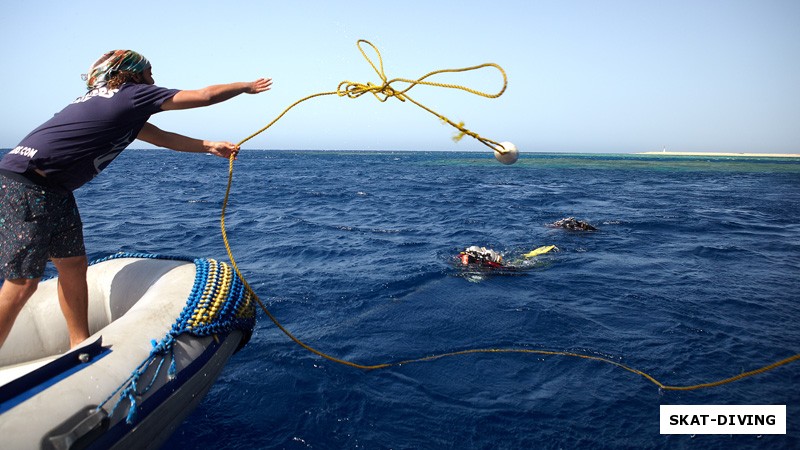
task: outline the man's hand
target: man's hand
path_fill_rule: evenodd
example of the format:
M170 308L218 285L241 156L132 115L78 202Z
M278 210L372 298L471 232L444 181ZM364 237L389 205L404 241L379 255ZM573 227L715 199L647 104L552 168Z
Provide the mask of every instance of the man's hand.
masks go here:
M271 89L272 82L272 78L260 78L250 83L249 89L246 92L249 94L255 94L263 92Z
M217 156L229 159L231 155L236 155L240 149L236 145L230 142L224 141L203 141L203 145L208 153Z

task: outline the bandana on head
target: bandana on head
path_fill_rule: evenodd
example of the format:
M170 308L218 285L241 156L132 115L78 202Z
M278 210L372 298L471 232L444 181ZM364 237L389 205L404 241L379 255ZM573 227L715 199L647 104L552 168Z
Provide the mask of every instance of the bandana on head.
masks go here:
M142 55L132 50L113 50L106 53L97 60L89 69L88 73L81 76L87 83L87 88L90 90L99 88L105 86L109 78L120 71L129 71L135 73L141 73L150 66L150 62Z

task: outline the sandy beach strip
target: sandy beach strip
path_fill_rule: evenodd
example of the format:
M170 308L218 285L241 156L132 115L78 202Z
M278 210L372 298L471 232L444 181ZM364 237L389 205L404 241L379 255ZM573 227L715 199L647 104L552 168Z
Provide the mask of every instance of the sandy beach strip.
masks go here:
M759 157L782 158L800 158L800 153L728 153L706 152L662 152L655 151L653 152L646 152L634 153L641 155L653 155L676 156L699 156L722 157Z

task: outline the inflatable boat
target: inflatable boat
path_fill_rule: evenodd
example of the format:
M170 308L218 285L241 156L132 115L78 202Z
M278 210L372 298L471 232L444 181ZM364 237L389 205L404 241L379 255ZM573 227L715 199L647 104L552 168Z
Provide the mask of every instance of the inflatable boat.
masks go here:
M209 259L190 259L138 254L117 254L91 264L88 271L90 339L71 351L66 326L57 301L57 279L44 280L21 312L0 352L0 449L159 448L207 393L231 355L248 342L255 323L255 300L229 265Z

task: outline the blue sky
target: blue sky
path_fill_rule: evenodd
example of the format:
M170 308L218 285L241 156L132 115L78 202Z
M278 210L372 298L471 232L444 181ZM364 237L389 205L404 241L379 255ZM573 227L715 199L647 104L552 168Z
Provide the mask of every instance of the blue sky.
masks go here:
M143 1L113 4L82 1L57 2L31 0L3 3L2 69L0 75L5 106L0 113L0 147L11 148L26 134L83 92L80 74L107 49L133 48L151 60L157 85L190 90L212 84L270 76L275 80L272 92L239 98L200 110L163 112L150 118L159 127L198 138L238 142L273 119L290 103L312 93L334 90L340 81L380 81L355 47L359 38L371 40L382 52L388 77L416 78L434 69L465 67L490 61L500 64L509 75L509 88L500 99L489 100L465 93L418 86L409 94L419 102L493 140L514 142L522 152L632 152L661 150L739 152L800 152L800 2L794 0L552 1L411 1L401 2ZM450 139L455 131L416 106L392 100L382 103L369 96L356 99L322 97L298 106L271 129L246 144L244 148L295 149L486 150L479 142L466 138L456 144ZM438 80L495 92L500 87L500 75L488 70L475 74L446 76ZM131 147L148 147L136 141Z

